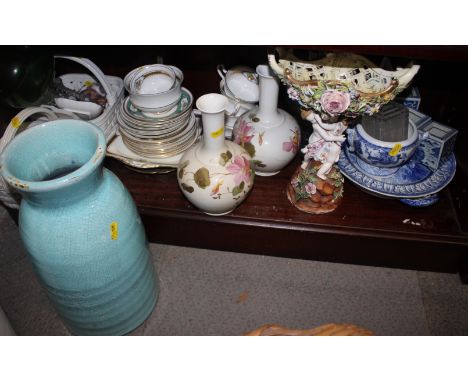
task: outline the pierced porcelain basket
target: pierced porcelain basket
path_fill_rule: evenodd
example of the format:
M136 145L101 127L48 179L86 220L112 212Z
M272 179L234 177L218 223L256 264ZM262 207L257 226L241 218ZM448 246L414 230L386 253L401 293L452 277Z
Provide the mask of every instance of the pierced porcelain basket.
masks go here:
M279 58L278 62L274 53L268 55L269 64L284 84L288 86L289 97L298 102L303 108L312 109L321 114L325 113L331 116L342 114L349 118L364 114L372 114L378 111L380 106L392 100L398 94L406 88L419 69L418 64L405 69L399 68L395 71L387 71L378 67L374 63L359 55L345 53L341 54L331 53L321 59L314 61L302 61L293 55L290 50L276 49ZM328 92L337 92L342 94L341 106L335 110L329 110L323 107L324 94Z

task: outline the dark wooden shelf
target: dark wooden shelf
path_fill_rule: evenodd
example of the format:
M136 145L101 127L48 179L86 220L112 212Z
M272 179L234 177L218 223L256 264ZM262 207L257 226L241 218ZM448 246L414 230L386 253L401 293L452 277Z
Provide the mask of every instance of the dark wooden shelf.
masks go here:
M112 158L106 159L105 165L119 176L134 197L146 227L149 240L162 243L287 257L360 264L453 272L464 268L468 270L468 152L464 148L468 140L466 106L467 102L468 76L463 76L468 58L468 46L297 46L315 54L324 51L348 51L365 55L378 64L383 57L390 57L393 65L406 65L411 59L422 66L413 83L419 88L422 97L421 110L437 121L459 129L455 152L459 166L455 179L441 194L439 202L433 206L419 209L406 206L396 200L381 199L363 192L347 180L343 203L336 211L325 215L309 215L296 210L287 200L285 187L300 158L276 176L267 178L257 177L253 191L245 202L230 214L219 217L209 216L199 211L187 201L179 190L175 174L150 175L134 172ZM219 78L216 72L216 65L222 63L229 67L239 64L253 66L266 62L268 46L188 46L102 47L59 46L46 48L55 54L72 55L91 58L106 74L124 77L129 70L140 65L156 62L158 57L162 57L166 63L178 66L185 74L184 85L196 98L205 93L219 91ZM279 92L281 106L298 118L298 114L283 92ZM3 129L17 111L2 107L0 112ZM83 68L61 62L57 68L58 72L72 72ZM303 135L306 139L311 129L308 125Z
M220 217L209 216L199 211L188 202L179 190L175 173L152 175L137 173L109 158L105 165L119 176L134 197L144 221L150 241L171 244L288 257L373 265L456 272L468 245L468 236L462 229L455 210L452 196L448 190L443 191L438 203L430 207L418 209L407 206L396 200L383 199L364 193L350 182L346 182L344 201L336 211L325 215L310 215L299 211L290 204L286 196L286 185L298 161L294 162L279 174L272 177L256 177L254 188L246 201L231 213Z

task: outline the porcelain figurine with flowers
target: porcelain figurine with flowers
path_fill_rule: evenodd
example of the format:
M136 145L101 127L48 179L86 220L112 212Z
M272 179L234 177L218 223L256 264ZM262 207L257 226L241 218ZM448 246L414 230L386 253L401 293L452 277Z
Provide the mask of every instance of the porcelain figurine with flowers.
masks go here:
M321 214L335 210L343 199L343 178L336 164L340 158L341 145L346 139L344 133L351 120L363 114L371 115L379 111L382 105L394 99L396 95L406 88L420 67L415 65L407 69L398 69L394 71L383 70L365 58L354 54L329 54L325 58L310 62L300 61L288 51L277 49L280 57L278 62L274 53L268 55L270 65L286 86L289 98L299 103L302 117L312 123L313 130L306 146L301 150L304 155L304 159L293 175L287 187L288 198L297 208L308 213Z

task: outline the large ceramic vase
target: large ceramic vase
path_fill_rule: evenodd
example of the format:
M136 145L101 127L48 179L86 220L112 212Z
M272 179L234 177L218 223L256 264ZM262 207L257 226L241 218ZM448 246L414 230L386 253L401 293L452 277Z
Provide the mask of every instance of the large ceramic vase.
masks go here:
M178 180L180 188L189 201L205 213L212 215L223 215L230 212L246 198L253 185L254 173L251 164L251 157L242 147L230 141L226 141L224 135L224 114L228 101L225 96L218 94L206 94L198 99L196 103L197 109L202 112L203 134L203 139L196 145L184 153L179 163L178 170Z
M292 116L283 110L277 107L279 88L279 82L267 65L260 65L255 69L259 77L260 89L259 105L239 117L233 129L233 141L240 145L252 156L256 174L262 176L275 175L293 159L298 151L300 139L300 129L298 124Z
M116 176L102 166L106 148L105 138L101 130L88 122L73 120L60 120L42 124L20 134L9 144L0 159L2 175L11 186L23 195L19 213L19 228L22 241L38 276L54 306L71 332L77 335L118 335L127 333L141 324L153 310L158 296L158 289L143 226L131 196Z

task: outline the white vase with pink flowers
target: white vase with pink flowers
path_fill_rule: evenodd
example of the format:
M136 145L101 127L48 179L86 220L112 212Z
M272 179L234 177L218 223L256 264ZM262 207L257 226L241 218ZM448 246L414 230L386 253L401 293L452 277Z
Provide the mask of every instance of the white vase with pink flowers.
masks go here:
M246 198L253 185L254 173L252 166L252 159L245 149L233 142L225 140L224 129L224 113L229 101L225 96L213 93L204 95L197 100L196 105L198 110L202 113L203 133L203 139L196 145L184 153L178 165L178 182L182 192L191 203L204 212L210 215L223 215L230 212Z
M252 156L256 175L267 176L276 174L292 161L299 149L300 137L300 129L296 120L287 112L278 108L279 81L267 65L259 65L256 69L260 84L260 92L259 105L243 114L237 121L233 129L233 141L243 147Z

